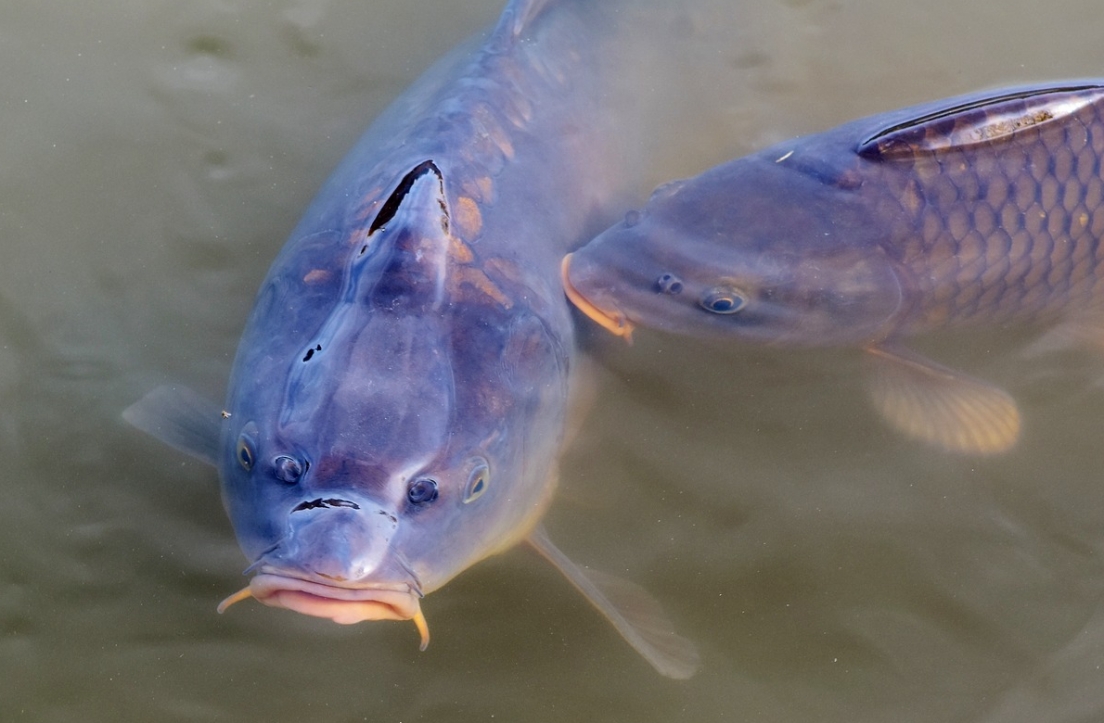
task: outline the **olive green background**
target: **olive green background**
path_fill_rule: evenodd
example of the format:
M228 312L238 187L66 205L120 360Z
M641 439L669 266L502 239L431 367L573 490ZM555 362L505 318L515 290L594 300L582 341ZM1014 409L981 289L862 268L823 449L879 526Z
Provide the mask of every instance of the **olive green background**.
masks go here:
M214 473L124 426L118 412L155 384L176 379L218 399L257 283L316 188L376 113L437 57L497 17L499 1L392 0L346 1L3 0L0 4L0 510L0 721L743 721L761 723L1083 723L1104 717L1104 389L1104 360L1087 352L1025 356L1029 335L1013 329L938 336L916 343L926 354L1007 386L1024 407L1024 440L1009 455L981 460L940 454L892 434L865 405L858 355L845 351L797 352L709 345L641 331L633 348L598 333L584 340L596 361L597 396L563 465L561 493L548 518L549 531L576 560L635 580L653 592L703 652L703 670L687 683L662 680L537 556L522 549L480 564L424 601L434 644L419 654L412 625L383 623L345 627L247 603L216 616L214 604L243 584L243 561L221 510ZM931 0L689 0L628 21L654 41L653 76L637 90L666 100L648 123L648 171L640 190L777 141L866 114L982 88L1034 80L1104 75L1104 17L1096 0Z

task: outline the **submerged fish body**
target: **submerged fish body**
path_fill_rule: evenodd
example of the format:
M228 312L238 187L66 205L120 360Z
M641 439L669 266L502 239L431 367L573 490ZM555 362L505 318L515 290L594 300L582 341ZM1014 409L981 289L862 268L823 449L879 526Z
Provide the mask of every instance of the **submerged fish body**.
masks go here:
M564 260L563 279L568 295L581 309L612 332L627 336L636 324L681 333L796 346L856 345L865 348L876 363L870 386L873 401L890 422L907 433L949 449L980 453L1005 451L1017 441L1021 421L1015 403L1004 391L899 348L903 336L969 324L1056 322L1099 325L1104 255L1104 82L1092 80L1024 87L956 98L866 118L720 165L694 178L660 187L645 206Z
M126 412L131 422L218 466L226 508L254 576L248 588L224 601L221 610L244 597L345 623L374 619L413 619L429 643L420 599L477 561L526 540L561 570L663 674L685 678L697 667L694 647L671 632L664 618L621 611L592 579L558 552L537 525L554 489L575 351L571 318L559 281L559 261L567 249L608 223L612 200L624 184L615 172L617 155L602 114L602 21L586 3L514 0L482 44L444 59L385 111L324 186L268 272L241 340L223 413L197 405L169 422L157 416L163 407L187 407L173 391L156 392Z

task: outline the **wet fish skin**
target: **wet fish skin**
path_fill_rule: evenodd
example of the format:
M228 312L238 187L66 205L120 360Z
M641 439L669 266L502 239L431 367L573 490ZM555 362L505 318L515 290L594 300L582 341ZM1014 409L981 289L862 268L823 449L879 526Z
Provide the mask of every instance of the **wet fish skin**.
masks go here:
M176 420L161 424L158 407L182 395L157 392L125 413L137 425L219 468L225 505L253 575L250 587L224 601L219 610L247 597L347 624L368 619L413 619L428 644L421 599L476 562L526 539L561 570L661 673L686 678L697 668L697 653L652 606L627 606L557 551L537 525L554 491L575 353L572 320L559 283L559 261L568 248L606 225L614 199L625 192L617 124L604 105L604 38L613 33L598 10L582 0L513 0L486 39L443 60L384 112L323 187L268 272L239 345L216 444L194 442L211 433L210 407L178 398Z
M899 349L898 341L907 335L972 324L1043 323L1074 318L1099 303L1104 221L1104 81L1088 80L1029 86L959 97L870 117L717 166L696 177L659 187L641 212L634 212L565 260L564 281L571 299L608 329L626 335L637 325L696 335L731 337L760 343L799 346L856 345L872 351L885 375L872 385L875 404L897 427L945 447L970 452L999 452L1014 444L1019 434L1019 413L1005 392Z
M532 168L546 166L553 149L532 139L554 121L536 112L537 99L569 115L587 111L585 88L575 104L563 81L572 69L561 62L579 33L566 12L537 51L518 42L513 16L533 3L512 3L487 42L441 75L432 70L368 133L324 187L270 271L240 345L227 398L233 417L224 429L220 469L228 508L244 552L261 569L313 580L342 577L359 585L407 583L418 596L434 591L466 567L525 538L550 499L568 388L573 332L555 290L552 257L584 229L578 216L533 213L526 219L515 209L519 184L535 195L566 193L584 209L589 205L554 174L531 178ZM398 520L391 531L360 529L364 542L347 550L297 547L296 505L317 497L349 499L372 511L368 518L392 515ZM262 465L287 454L309 469L295 485L283 484ZM244 470L233 450L249 433L253 423L258 468ZM411 502L408 489L419 478L435 482L438 496L430 502ZM519 111L520 128L505 117L515 97L533 106L528 116ZM468 484L485 468L488 476L478 500ZM526 222L546 237L522 246ZM573 159L560 159L563 173L587 174ZM339 576L322 572L325 566L347 571ZM333 534L335 549L346 534Z

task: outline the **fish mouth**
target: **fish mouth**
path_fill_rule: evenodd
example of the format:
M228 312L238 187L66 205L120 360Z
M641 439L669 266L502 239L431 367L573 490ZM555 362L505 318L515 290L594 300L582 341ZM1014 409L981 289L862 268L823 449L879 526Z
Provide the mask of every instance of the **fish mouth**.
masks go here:
M270 571L262 571L251 579L249 586L228 597L219 604L218 611L221 615L231 605L251 597L268 606L288 609L302 614L330 619L334 622L347 625L369 620L413 620L421 636L420 650L425 650L429 642L428 626L420 607L420 593L407 583L383 583L362 587L341 587L285 575Z
M572 254L566 254L561 263L561 280L567 298L586 316L616 336L623 337L628 343L632 344L632 333L634 326L623 313L615 310L611 311L601 308L583 295L572 283L569 277L570 265Z

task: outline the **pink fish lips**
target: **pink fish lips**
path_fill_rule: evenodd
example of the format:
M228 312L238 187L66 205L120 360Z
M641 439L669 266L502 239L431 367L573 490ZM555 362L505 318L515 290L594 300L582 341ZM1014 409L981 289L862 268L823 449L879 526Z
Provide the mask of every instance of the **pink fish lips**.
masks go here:
M428 625L421 610L418 593L405 583L381 584L369 587L340 587L263 571L252 579L249 586L228 597L219 604L217 612L222 613L231 605L251 597L268 606L283 608L311 616L326 618L340 624L352 624L368 620L413 620L421 636L420 650L425 650L429 642Z

